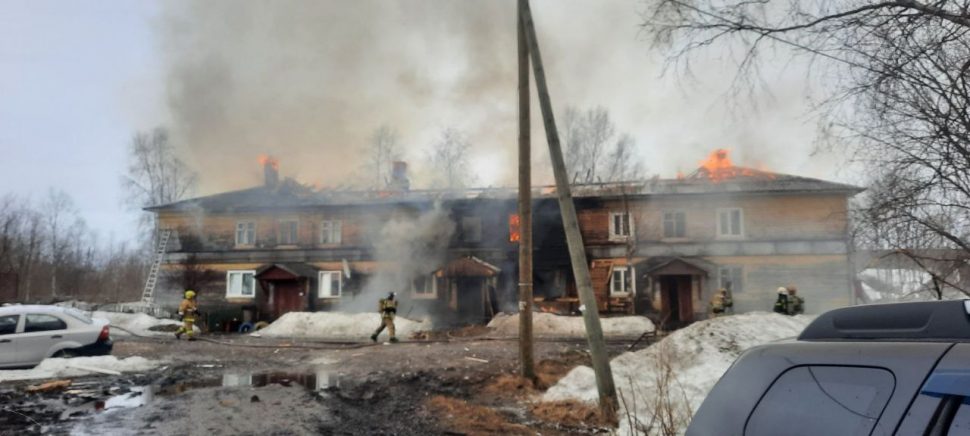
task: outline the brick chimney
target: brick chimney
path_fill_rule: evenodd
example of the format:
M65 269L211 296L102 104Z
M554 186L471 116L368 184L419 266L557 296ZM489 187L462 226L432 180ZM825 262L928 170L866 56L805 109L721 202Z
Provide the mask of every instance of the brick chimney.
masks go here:
M264 185L268 188L275 188L279 183L279 173L278 169L279 167L278 160L271 156L261 156L259 160L263 167L264 177Z

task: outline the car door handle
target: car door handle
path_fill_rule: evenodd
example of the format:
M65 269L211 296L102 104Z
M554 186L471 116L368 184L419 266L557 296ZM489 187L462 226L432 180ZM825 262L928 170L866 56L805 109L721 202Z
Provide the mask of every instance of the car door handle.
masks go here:
M50 337L53 339L58 339L62 338L62 335L54 335Z
M12 341L9 339L2 339L1 341L0 339L0 343L9 343Z

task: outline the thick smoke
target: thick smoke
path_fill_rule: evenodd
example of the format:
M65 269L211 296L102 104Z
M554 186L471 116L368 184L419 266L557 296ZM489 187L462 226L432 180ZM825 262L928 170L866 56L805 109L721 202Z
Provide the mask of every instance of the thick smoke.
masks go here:
M443 128L454 127L466 133L472 145L472 168L483 185L513 185L515 180L516 106L516 45L514 0L482 1L415 0L409 1L245 1L211 0L203 2L167 1L158 27L165 63L173 139L182 146L199 173L203 193L248 187L260 180L257 154L279 156L287 176L322 186L342 186L362 180L363 150L373 130L384 123L398 129L416 188L428 185L427 147ZM723 102L732 78L724 73L731 67L714 58L694 64L695 82L685 84L676 74L662 75L663 61L638 34L640 0L606 0L594 1L534 0L532 4L555 108L605 106L620 130L634 134L649 172L672 178L677 170L690 171L714 148L731 148L738 164L761 164L773 170L832 178L831 158L811 155L816 134L813 120L803 118L807 107L804 76L783 70L769 79L778 85L774 97L763 99L759 113L743 114ZM536 183L550 183L545 140L537 106L533 97L533 138Z
M446 258L448 246L455 231L455 225L447 211L436 204L434 208L415 215L399 214L382 223L374 222L368 224L379 231L369 233L375 235L371 243L373 247L375 260L383 266L364 282L364 289L351 299L342 300L340 310L355 312L375 310L377 301L391 292L396 292L402 303L400 315L422 316L429 314L421 308L412 313L403 312L412 309L409 299L411 282L414 278L427 277L442 265Z

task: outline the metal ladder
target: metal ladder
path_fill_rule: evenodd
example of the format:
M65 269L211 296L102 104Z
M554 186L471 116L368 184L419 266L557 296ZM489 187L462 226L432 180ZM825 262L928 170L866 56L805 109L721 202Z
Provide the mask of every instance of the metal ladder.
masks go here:
M153 295L158 279L160 265L164 257L167 244L173 230L167 229L161 231L158 244L155 251L155 257L147 278L141 301L149 305L153 303Z

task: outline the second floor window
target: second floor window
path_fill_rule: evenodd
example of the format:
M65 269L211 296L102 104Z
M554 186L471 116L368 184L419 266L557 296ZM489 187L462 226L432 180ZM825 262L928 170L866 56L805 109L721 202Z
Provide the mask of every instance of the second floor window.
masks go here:
M480 217L463 217L461 221L461 240L465 242L480 242L482 238L482 222Z
M278 245L295 245L298 241L298 221L294 220L280 220L279 223Z
M631 234L631 229L630 214L625 212L612 212L610 215L610 232L609 230L610 239L623 239L628 238Z
M235 244L238 246L250 246L255 244L255 229L256 227L255 222L237 222Z
M321 222L320 233L320 244L326 245L329 244L340 244L342 240L342 225L340 220L326 220Z
M682 238L686 237L686 223L685 212L681 211L665 211L663 214L663 238Z
M743 213L741 208L726 208L717 210L717 237L743 237Z

